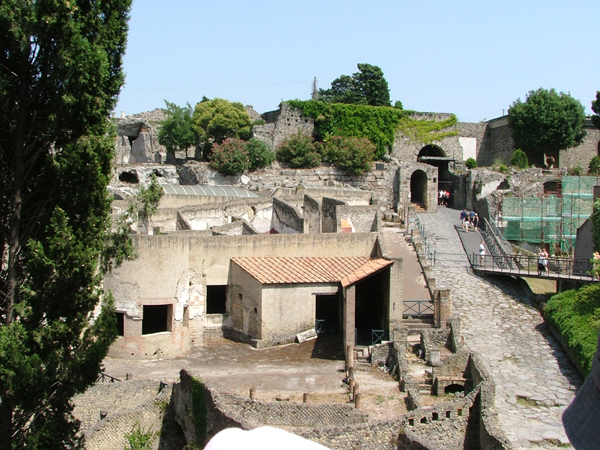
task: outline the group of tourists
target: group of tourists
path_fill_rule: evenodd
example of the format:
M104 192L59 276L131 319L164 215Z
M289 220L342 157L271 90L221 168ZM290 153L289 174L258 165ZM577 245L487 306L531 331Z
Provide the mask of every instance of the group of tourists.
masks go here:
M438 195L438 205L440 205L448 207L450 199L451 193L448 191L443 190L439 190Z
M475 231L477 230L479 223L479 217L477 213L473 210L469 211L463 209L460 214L460 218L462 226L464 231L468 232L470 227Z

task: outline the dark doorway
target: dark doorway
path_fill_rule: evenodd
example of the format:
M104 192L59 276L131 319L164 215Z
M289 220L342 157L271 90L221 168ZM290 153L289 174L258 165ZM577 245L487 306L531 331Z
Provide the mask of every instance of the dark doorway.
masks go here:
M207 288L207 314L221 314L226 313L226 303L227 285L208 285Z
M338 295L316 295L316 323L315 328L318 333L337 333L339 330L339 314L340 304Z
M117 335L120 336L124 336L124 313L122 312L116 312L117 324Z
M427 176L425 172L421 170L417 170L411 175L410 184L410 189L411 203L416 203L426 208L427 186Z
M433 166L438 167L438 176L437 178L438 182L437 191L443 190L449 192L450 194L449 206L452 206L454 195L454 178L449 169L449 163L452 159L447 157L443 149L435 145L427 145L421 149L416 160Z
M171 331L172 311L172 305L143 305L142 335Z
M356 283L356 302L355 317L356 339L357 345L372 345L376 340L388 340L387 332L388 328L386 300L386 284L389 283L389 270L383 270L375 274ZM385 336L380 336L382 331Z

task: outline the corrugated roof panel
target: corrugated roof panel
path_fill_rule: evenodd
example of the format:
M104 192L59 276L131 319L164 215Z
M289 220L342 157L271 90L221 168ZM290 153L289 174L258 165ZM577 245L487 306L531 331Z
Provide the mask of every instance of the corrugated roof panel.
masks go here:
M197 185L182 185L162 184L161 186L165 194L170 195L188 195L209 196L232 197L254 198L258 197L258 195L243 188L231 186L219 186Z

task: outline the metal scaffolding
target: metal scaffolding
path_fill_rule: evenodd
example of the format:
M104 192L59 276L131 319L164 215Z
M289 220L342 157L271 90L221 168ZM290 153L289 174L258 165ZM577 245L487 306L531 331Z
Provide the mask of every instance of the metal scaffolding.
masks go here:
M561 182L562 188L558 194L551 194L535 197L503 197L498 218L498 224L506 240L525 242L533 244L548 244L565 252L571 251L575 244L577 230L592 213L593 203L593 188L597 183L597 178L588 176L563 176Z

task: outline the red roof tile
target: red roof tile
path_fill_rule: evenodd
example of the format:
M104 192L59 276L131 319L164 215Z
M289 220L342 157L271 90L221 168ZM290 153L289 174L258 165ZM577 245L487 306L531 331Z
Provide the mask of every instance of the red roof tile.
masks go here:
M368 257L235 257L231 260L238 265L256 279L263 284L315 283L330 283L341 282L344 287L352 284L394 263L381 258L377 259L372 259Z

